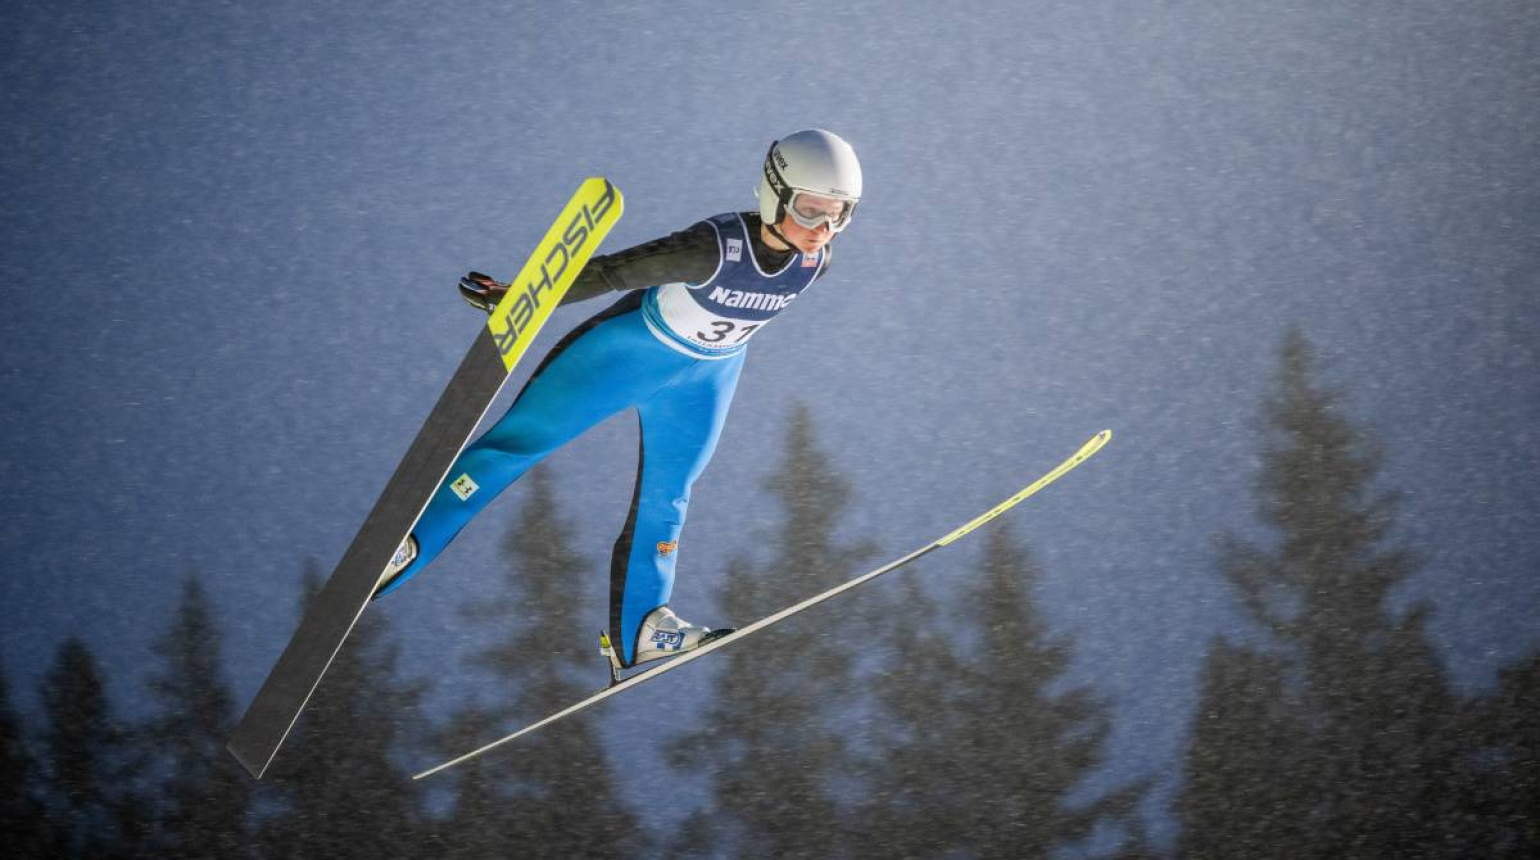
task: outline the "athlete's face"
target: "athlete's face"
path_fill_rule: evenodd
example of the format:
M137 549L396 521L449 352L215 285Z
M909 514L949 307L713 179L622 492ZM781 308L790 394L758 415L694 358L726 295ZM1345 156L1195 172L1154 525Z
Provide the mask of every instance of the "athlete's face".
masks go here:
M777 226L780 231L795 248L802 253L811 255L816 253L832 239L834 232L826 220L815 228L807 228L799 225L788 213Z

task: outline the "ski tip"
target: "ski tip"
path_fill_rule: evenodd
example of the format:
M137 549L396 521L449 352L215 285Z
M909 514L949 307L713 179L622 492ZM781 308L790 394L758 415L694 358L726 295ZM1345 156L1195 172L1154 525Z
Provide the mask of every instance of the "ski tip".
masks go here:
M1104 429L1096 434L1082 446L1080 450L1072 457L1070 462L1077 464L1094 455L1111 440L1113 433L1112 429Z

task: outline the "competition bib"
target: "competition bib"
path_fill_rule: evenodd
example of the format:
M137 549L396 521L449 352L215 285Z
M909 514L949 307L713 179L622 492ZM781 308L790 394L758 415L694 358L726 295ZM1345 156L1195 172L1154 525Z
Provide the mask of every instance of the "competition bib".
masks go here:
M747 229L740 216L732 212L707 220L717 231L720 259L717 271L702 285L671 283L650 288L643 302L643 313L649 329L667 345L698 358L722 358L741 352L750 337L788 306L812 283L821 269L822 255L795 254L778 272L767 273L760 269L747 239Z

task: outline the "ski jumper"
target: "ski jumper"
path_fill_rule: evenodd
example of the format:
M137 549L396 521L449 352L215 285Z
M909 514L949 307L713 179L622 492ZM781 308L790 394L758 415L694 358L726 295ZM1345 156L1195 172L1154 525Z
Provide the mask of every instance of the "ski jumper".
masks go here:
M637 408L641 432L638 477L630 512L611 556L610 639L621 646L624 665L632 664L642 621L652 610L669 602L691 488L713 455L752 335L793 302L826 269L828 248L815 255L791 253L780 268L767 272L755 256L757 218L730 212L707 219L717 246L717 269L700 283L668 282L636 290L568 333L543 361L504 416L459 456L414 529L420 555L380 593L389 593L432 561L480 510L542 458L628 406Z

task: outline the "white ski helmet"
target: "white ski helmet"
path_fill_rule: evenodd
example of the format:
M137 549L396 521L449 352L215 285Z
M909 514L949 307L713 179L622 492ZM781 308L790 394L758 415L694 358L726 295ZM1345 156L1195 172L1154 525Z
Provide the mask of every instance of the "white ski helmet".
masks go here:
M757 192L760 214L765 223L773 228L790 212L797 223L812 230L826 221L837 233L847 226L862 193L862 171L853 148L839 136L823 129L808 129L796 132L772 143L764 161L762 181ZM793 205L800 191L823 200L811 200L810 205L801 207ZM829 197L843 206L829 207Z

